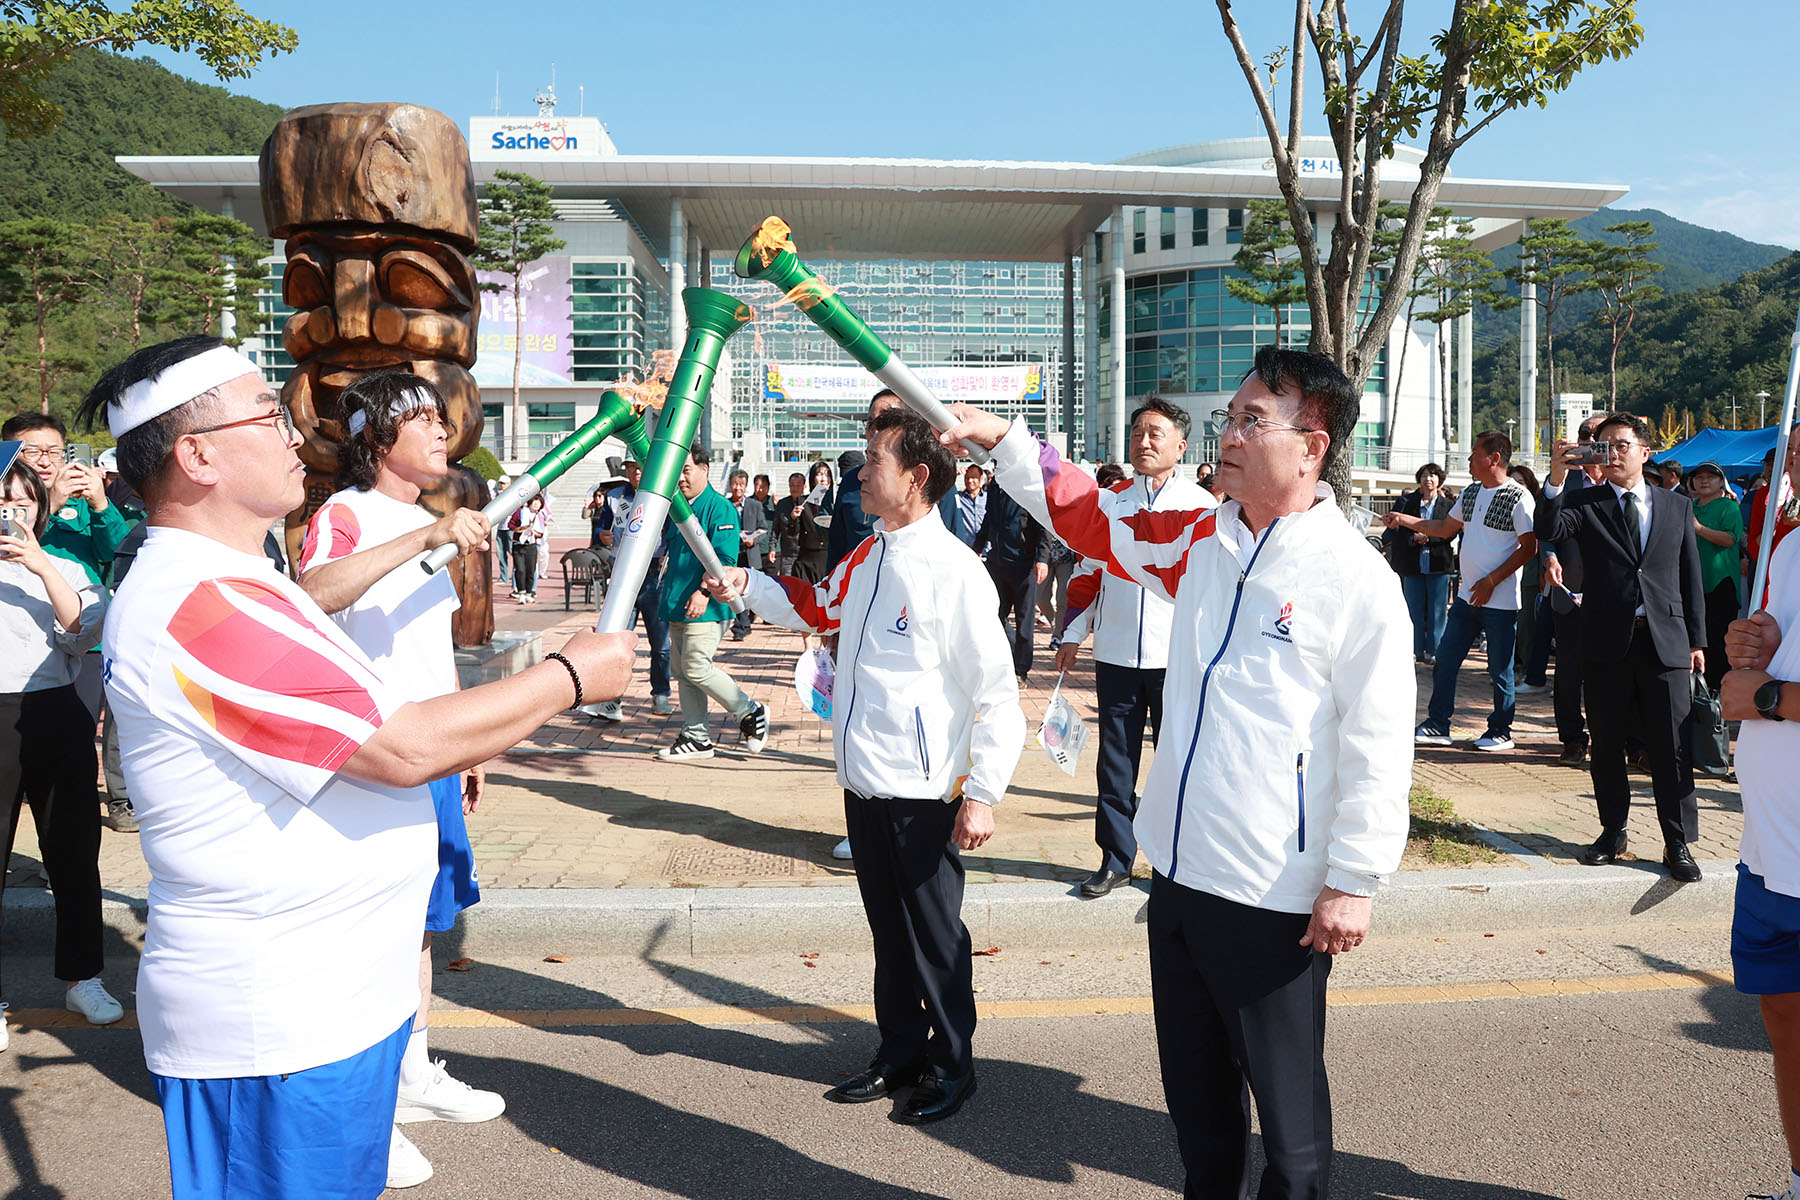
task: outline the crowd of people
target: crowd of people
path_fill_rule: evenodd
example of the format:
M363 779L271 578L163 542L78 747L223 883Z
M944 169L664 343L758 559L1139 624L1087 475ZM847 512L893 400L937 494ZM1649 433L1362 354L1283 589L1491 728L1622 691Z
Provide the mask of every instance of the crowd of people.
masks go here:
M977 1090L976 1018L961 855L990 839L1027 732L1019 700L1046 631L1059 680L1091 651L1099 722L1094 778L1096 866L1076 892L1091 903L1128 884L1140 851L1150 866L1148 931L1158 1056L1190 1195L1243 1196L1252 1168L1248 1096L1259 1115L1265 1196L1325 1196L1333 1157L1324 1014L1331 963L1368 937L1374 901L1405 850L1413 746L1450 744L1459 670L1483 641L1494 698L1477 750L1511 750L1516 693L1542 688L1551 656L1563 763L1591 770L1601 832L1581 861L1604 865L1626 852L1627 760L1648 764L1668 871L1696 880L1690 681L1703 674L1745 732L1746 835L1734 956L1776 1043L1779 1087L1800 1102L1800 884L1789 867L1800 824L1772 806L1800 700L1783 691L1796 591L1791 552L1777 558L1768 611L1741 620L1745 514L1716 463L1664 480L1646 424L1628 413L1600 414L1556 450L1541 486L1498 431L1476 435L1460 493L1432 463L1384 519L1385 572L1324 481L1351 443L1361 392L1324 357L1266 346L1216 423L1220 458L1186 477L1191 414L1154 396L1129 415L1129 462L1087 473L1014 421L956 404L953 429L935 431L886 390L871 399L861 449L791 475L778 501L770 477L733 469L716 491L706 445L689 448L678 486L725 568L713 576L683 539L662 529L632 609L649 650L651 709L682 718L662 762L712 757L711 703L725 708L750 754L767 745L770 712L715 661L724 637L750 638L758 620L818 637L837 659L832 738L853 867L875 950L876 1044L866 1066L825 1093L838 1104L895 1098L903 1124L950 1119ZM252 363L212 337L191 337L138 350L96 382L82 409L116 438L114 490L50 418L16 417L0 435L26 451L4 475L0 626L14 651L0 669L0 798L30 807L56 902L55 968L72 1010L101 1025L123 1015L100 982L99 779L118 780L107 822L139 830L152 879L137 1017L164 1122L176 1196L369 1196L431 1176L404 1123L493 1120L507 1100L455 1078L428 1050L432 940L481 897L464 818L483 801L486 762L565 709L621 722L637 634L582 634L509 680L462 690L450 651L456 589L412 564L435 547L503 555L503 579L530 604L552 518L541 498L497 530L472 508L436 518L417 502L445 477L450 411L428 380L402 371L370 374L346 390L337 489L314 513L290 571L269 530L301 501L300 431ZM630 460L584 504L596 554L617 550L643 469ZM952 456L964 440L992 454L992 474ZM1429 669L1427 717L1415 726L1419 668ZM1173 736L1140 780L1142 748Z

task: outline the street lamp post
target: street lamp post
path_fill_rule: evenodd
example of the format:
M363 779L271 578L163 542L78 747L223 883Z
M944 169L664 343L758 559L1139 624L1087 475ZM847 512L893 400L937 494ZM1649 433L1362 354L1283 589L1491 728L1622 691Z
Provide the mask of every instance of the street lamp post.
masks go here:
M1763 390L1756 393L1756 397L1759 403L1759 428L1766 428L1766 402L1770 394L1767 390Z
M1730 409L1732 416L1732 429L1735 431L1739 428L1738 423L1737 413L1739 406L1734 393L1730 401Z
M1508 438L1516 447L1517 443L1513 432L1518 421L1514 418L1508 418L1506 422L1508 429Z

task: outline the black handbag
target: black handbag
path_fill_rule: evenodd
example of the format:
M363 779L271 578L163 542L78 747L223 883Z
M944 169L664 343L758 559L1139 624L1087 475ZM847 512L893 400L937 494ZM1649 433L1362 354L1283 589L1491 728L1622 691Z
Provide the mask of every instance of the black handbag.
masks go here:
M1721 778L1731 774L1730 740L1718 696L1712 692L1702 672L1694 671L1691 677L1692 730L1690 740L1691 761L1695 773Z

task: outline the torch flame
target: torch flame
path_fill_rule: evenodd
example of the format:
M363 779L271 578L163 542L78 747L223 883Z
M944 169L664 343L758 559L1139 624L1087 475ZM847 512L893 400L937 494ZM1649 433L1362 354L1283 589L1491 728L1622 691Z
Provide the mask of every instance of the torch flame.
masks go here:
M641 414L648 408L661 409L666 399L669 384L677 362L676 352L671 349L659 349L651 352L651 372L645 380L639 381L629 374L608 385L627 399L636 413Z
M792 288L783 297L784 301L792 302L803 312L809 310L834 294L836 290L815 275Z
M770 216L764 220L752 238L752 251L762 269L767 269L783 251L798 256L792 240L791 227L779 216Z

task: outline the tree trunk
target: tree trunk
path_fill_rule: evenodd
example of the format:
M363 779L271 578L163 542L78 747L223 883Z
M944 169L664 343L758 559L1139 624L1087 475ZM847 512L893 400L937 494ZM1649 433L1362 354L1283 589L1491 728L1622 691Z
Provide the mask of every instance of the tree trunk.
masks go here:
M511 403L512 440L515 459L523 459L521 438L523 434L524 420L521 401L521 380L523 349L523 314L520 296L522 268L520 272L513 276L513 293L515 304L515 345Z
M42 414L47 415L51 412L48 400L51 386L46 333L48 301L41 284L36 289L36 324L38 359L40 382L40 410Z

